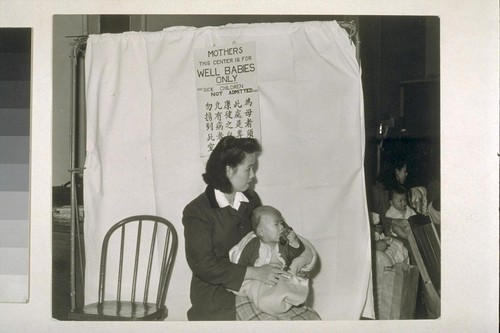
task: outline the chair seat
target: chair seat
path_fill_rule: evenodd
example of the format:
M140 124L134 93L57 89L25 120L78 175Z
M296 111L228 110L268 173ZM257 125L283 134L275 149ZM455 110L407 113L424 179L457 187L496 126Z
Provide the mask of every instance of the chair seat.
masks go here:
M156 304L150 303L134 302L124 301L120 302L114 301L106 301L102 304L96 303L88 304L82 308L78 308L69 313L69 319L76 320L114 321L142 321L163 320L167 317L168 313L166 306L164 306L157 308Z

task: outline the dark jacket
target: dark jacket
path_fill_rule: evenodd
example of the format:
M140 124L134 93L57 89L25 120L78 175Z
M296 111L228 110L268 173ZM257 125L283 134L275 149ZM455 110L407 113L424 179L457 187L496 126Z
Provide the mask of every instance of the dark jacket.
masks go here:
M191 282L190 295L192 306L188 311L188 320L236 320L235 295L225 288L238 291L244 279L246 267L229 262L229 250L241 240L251 229L250 215L253 209L261 204L260 197L253 191L249 190L244 193L250 202L242 202L238 211L230 207L219 208L215 198L214 189L208 186L204 192L186 206L183 212L183 218L186 258L189 266L193 273Z

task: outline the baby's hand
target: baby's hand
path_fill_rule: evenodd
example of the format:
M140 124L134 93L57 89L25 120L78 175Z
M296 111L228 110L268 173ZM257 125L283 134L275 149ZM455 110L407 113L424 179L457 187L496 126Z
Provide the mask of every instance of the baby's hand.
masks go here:
M292 228L288 233L286 237L287 237L288 241L288 242L292 247L297 248L300 246L300 243L298 238L295 232L294 232Z
M293 242L298 241L298 239L296 233L292 230L294 229L290 229L290 230L286 236L289 241L289 242Z

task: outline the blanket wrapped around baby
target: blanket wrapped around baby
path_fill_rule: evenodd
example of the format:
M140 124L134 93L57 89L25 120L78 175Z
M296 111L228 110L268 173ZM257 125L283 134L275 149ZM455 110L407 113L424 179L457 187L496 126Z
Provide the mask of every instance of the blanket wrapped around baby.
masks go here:
M292 261L289 268L292 275L290 279L282 279L275 285L270 285L257 280L245 280L242 285L239 291L233 291L236 295L243 296L247 296L254 304L261 311L271 315L277 315L287 312L293 306L297 306L302 304L306 301L309 291L309 283L308 279L296 276L299 271L307 272L312 270L317 260L317 255L316 251L309 241L301 236L297 235L303 243L305 248L303 253ZM241 253L249 241L257 236L251 231L237 244L230 250L229 255L230 261L234 263L238 263ZM259 252L259 260L254 264L257 267L267 264L271 261L270 247L263 247Z

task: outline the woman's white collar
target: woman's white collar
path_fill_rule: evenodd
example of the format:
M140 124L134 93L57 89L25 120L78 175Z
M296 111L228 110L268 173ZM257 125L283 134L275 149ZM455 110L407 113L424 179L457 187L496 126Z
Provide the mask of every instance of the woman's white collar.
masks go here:
M235 194L235 198L233 204L229 203L223 192L219 191L221 190L214 189L215 197L216 200L219 206L219 207L223 208L229 206L230 206L236 210L238 210L241 202L247 202L249 201L247 197L241 192L236 192Z

